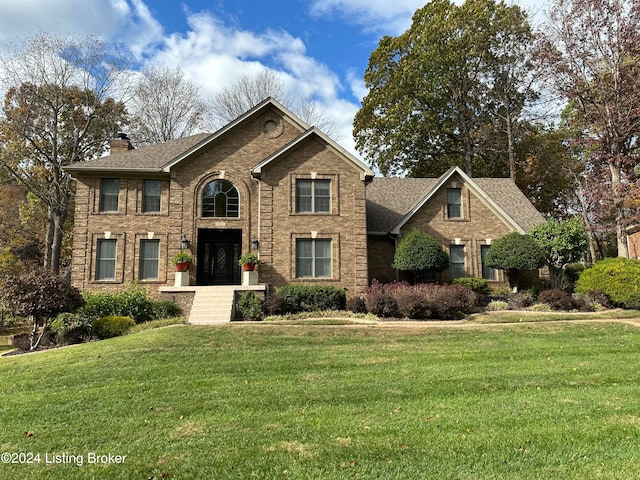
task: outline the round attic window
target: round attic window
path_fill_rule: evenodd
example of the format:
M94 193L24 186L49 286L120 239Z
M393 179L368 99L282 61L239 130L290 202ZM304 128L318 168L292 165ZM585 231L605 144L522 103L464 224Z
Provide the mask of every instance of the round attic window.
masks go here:
M267 120L264 125L264 129L266 133L272 133L276 130L278 125L276 124L278 123L273 120Z
M272 138L277 138L283 133L284 127L282 119L272 115L268 115L263 119L262 126L262 131L267 137Z

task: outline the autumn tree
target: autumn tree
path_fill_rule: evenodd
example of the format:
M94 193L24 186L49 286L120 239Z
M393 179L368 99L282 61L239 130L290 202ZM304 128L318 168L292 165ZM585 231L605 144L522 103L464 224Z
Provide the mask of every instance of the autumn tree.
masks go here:
M187 79L180 68L158 67L149 66L145 68L135 88L133 97L127 105L131 117L130 121L129 136L134 144L142 146L155 144L177 139L211 129L211 117L209 105L201 95L202 89L198 84Z
M548 20L540 33L540 50L547 69L547 82L560 97L574 103L579 114L578 121L585 127L579 140L584 144L587 163L585 174L605 175L603 182L591 184L598 190L599 202L610 214L617 241L618 256L629 257L625 227L635 212L625 204L629 186L633 181L633 167L637 162L637 142L640 124L640 98L637 93L640 89L640 0L556 0L549 9Z
M354 120L354 134L358 151L384 174L408 174L412 176L438 176L452 165L462 166L470 176L485 153L481 145L495 137L496 130L505 131L507 140L500 150L508 157L506 171L509 163L514 163L514 132L525 102L533 96L530 87L530 64L532 35L526 14L518 7L491 0L469 0L459 6L448 0L434 0L415 12L411 28L398 37L384 37L370 57L364 80L369 90Z
M212 112L219 120L221 126L234 120L269 97L273 98L288 108L306 123L316 127L332 138L336 138L338 130L334 121L323 107L317 101L307 97L291 97L286 91L285 84L274 70L263 70L255 74L242 75L235 83L226 87L212 98Z
M0 165L45 205L47 210L47 223L44 245L44 267L54 273L59 273L64 227L70 212L73 191L71 177L62 169L65 165L94 158L103 153L108 139L120 129L125 117L124 105L109 96L122 93L121 89L126 86L124 75L125 62L116 48L92 38L83 39L61 38L41 33L27 38L23 44L10 47L0 59L1 80L8 89L5 97L0 120Z

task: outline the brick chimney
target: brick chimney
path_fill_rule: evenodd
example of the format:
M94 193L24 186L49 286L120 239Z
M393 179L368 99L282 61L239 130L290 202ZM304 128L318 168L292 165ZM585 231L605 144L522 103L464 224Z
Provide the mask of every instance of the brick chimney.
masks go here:
M133 150L134 148L129 139L127 135L123 133L118 133L116 137L110 140L109 143L110 155L124 153L130 150Z

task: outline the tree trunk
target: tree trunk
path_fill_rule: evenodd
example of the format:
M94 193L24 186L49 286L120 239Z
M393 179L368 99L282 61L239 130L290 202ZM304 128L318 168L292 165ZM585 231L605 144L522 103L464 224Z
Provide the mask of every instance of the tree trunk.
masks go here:
M611 186L613 193L613 202L616 214L615 219L616 233L618 253L619 257L629 258L629 253L626 232L624 225L624 221L623 204L624 200L621 191L621 166L614 161L610 161L609 166L611 177Z
M514 151L513 140L513 127L512 123L511 114L507 108L506 121L507 144L509 165L510 177L515 184L516 178L515 155Z

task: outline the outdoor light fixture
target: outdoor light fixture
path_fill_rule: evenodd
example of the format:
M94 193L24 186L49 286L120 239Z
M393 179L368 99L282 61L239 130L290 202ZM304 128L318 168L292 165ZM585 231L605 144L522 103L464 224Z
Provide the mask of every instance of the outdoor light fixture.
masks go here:
M183 234L180 241L180 246L182 250L184 250L188 248L189 242L185 235Z
M257 238L253 238L252 240L251 238L251 246L252 250L258 250L259 248L259 243L260 243L258 239Z

